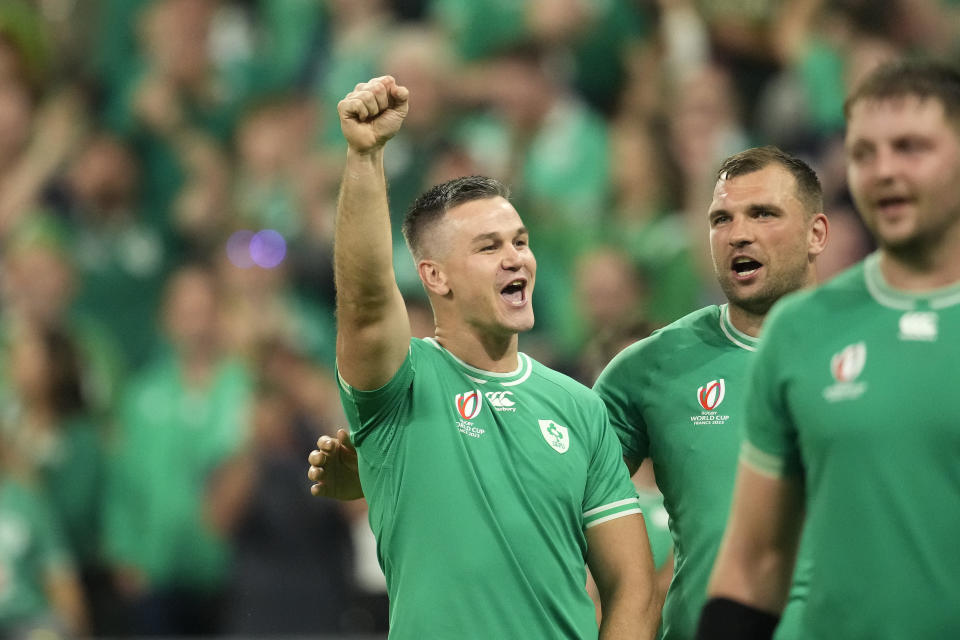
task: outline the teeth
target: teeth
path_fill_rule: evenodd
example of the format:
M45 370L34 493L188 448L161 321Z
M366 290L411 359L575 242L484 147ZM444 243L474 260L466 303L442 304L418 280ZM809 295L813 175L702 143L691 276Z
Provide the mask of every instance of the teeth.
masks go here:
M743 276L748 276L753 274L757 272L758 269L749 269L751 270L747 270L739 272L738 271L738 275Z

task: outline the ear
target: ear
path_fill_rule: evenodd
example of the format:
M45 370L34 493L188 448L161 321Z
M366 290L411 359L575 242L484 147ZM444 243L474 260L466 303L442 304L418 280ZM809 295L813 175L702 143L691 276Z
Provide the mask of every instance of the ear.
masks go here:
M428 292L434 293L439 296L444 296L449 293L450 288L447 284L447 279L441 265L437 262L429 259L425 259L418 262L417 267L419 276Z
M825 214L821 213L817 213L812 218L809 224L808 239L808 253L811 258L818 256L824 251L827 241L829 229L829 223Z

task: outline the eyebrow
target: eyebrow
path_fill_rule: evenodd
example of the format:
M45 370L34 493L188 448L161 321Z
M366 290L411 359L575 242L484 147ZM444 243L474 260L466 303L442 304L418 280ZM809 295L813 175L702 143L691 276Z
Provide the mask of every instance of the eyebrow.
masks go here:
M756 213L765 211L782 212L784 208L770 203L759 203L750 205L747 209L747 213ZM730 215L730 211L724 208L708 211L708 220L720 215Z
M500 234L496 232L480 233L472 239L470 243L477 243L485 241L499 240ZM524 226L520 226L515 232L513 238L522 235L528 235L530 231Z

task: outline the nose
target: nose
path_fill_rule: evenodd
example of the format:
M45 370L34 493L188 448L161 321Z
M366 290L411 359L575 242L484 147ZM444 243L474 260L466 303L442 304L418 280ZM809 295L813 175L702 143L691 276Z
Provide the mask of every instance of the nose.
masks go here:
M742 247L751 244L754 240L753 227L749 219L742 216L735 216L729 226L729 233L728 238L731 246Z
M502 254L501 263L502 267L506 270L513 271L519 270L523 264L523 256L521 252L516 246L511 243L507 243Z
M872 167L873 179L878 182L882 182L891 179L896 172L896 158L892 150L884 146L878 148Z

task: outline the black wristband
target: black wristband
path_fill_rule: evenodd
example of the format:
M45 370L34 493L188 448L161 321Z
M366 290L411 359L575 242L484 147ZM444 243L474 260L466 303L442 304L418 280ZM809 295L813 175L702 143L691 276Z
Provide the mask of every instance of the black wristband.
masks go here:
M730 599L716 597L708 600L702 611L695 640L770 640L779 621L780 617Z

